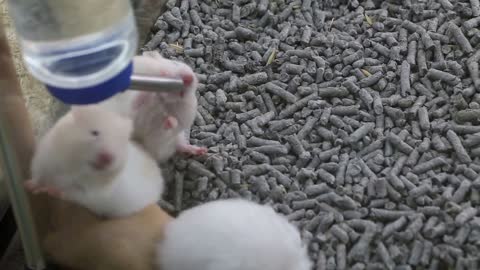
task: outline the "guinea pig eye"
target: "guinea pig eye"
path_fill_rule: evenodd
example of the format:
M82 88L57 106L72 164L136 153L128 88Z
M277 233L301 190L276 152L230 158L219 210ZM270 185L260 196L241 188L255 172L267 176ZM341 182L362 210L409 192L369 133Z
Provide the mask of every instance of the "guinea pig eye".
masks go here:
M95 130L93 130L89 133L91 133L91 135L95 136L95 137L99 135L99 131Z

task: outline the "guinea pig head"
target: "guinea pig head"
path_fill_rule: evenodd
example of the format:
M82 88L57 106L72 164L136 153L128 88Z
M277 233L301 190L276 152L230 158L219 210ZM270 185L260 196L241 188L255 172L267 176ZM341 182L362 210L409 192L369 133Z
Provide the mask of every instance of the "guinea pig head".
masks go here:
M117 175L125 165L127 159L129 142L133 127L132 121L128 119L95 105L72 107L72 114L73 118L72 125L72 142L75 153L72 155L78 155L79 160L83 160L87 170L94 174L107 177Z

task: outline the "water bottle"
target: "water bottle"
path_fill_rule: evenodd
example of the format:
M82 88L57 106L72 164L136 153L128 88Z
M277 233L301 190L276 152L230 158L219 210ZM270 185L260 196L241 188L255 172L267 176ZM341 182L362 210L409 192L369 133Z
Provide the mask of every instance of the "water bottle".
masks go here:
M129 0L8 0L9 8L21 46L25 64L32 75L45 84L52 95L64 103L77 105L97 103L129 88L132 71L132 59L137 49L137 32L133 10Z

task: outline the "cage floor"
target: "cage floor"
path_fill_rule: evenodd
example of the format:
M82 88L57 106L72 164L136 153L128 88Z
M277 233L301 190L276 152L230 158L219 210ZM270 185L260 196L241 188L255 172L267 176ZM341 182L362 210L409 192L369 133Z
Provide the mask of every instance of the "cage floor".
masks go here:
M151 39L143 50L159 50L165 57L184 61L196 70L200 81L198 115L190 134L192 143L209 147L209 156L193 159L176 159L166 170L172 177L165 207L178 211L212 200L223 198L241 197L273 206L278 212L286 215L301 231L317 269L441 269L446 266L461 269L478 269L480 221L478 216L479 194L480 116L480 84L478 68L480 32L477 28L480 22L478 1L356 1L267 0L251 1L213 1L169 0L168 9L155 24Z

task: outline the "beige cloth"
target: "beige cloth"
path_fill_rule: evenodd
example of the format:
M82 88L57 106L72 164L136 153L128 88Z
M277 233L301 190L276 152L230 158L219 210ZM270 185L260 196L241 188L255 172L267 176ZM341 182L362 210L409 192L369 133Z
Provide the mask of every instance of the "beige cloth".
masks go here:
M65 268L73 270L150 270L154 269L154 257L155 248L162 235L164 225L172 219L168 214L157 205L150 205L142 211L127 218L113 219L101 219L85 209L64 201L50 199L49 228L41 241L47 258Z

